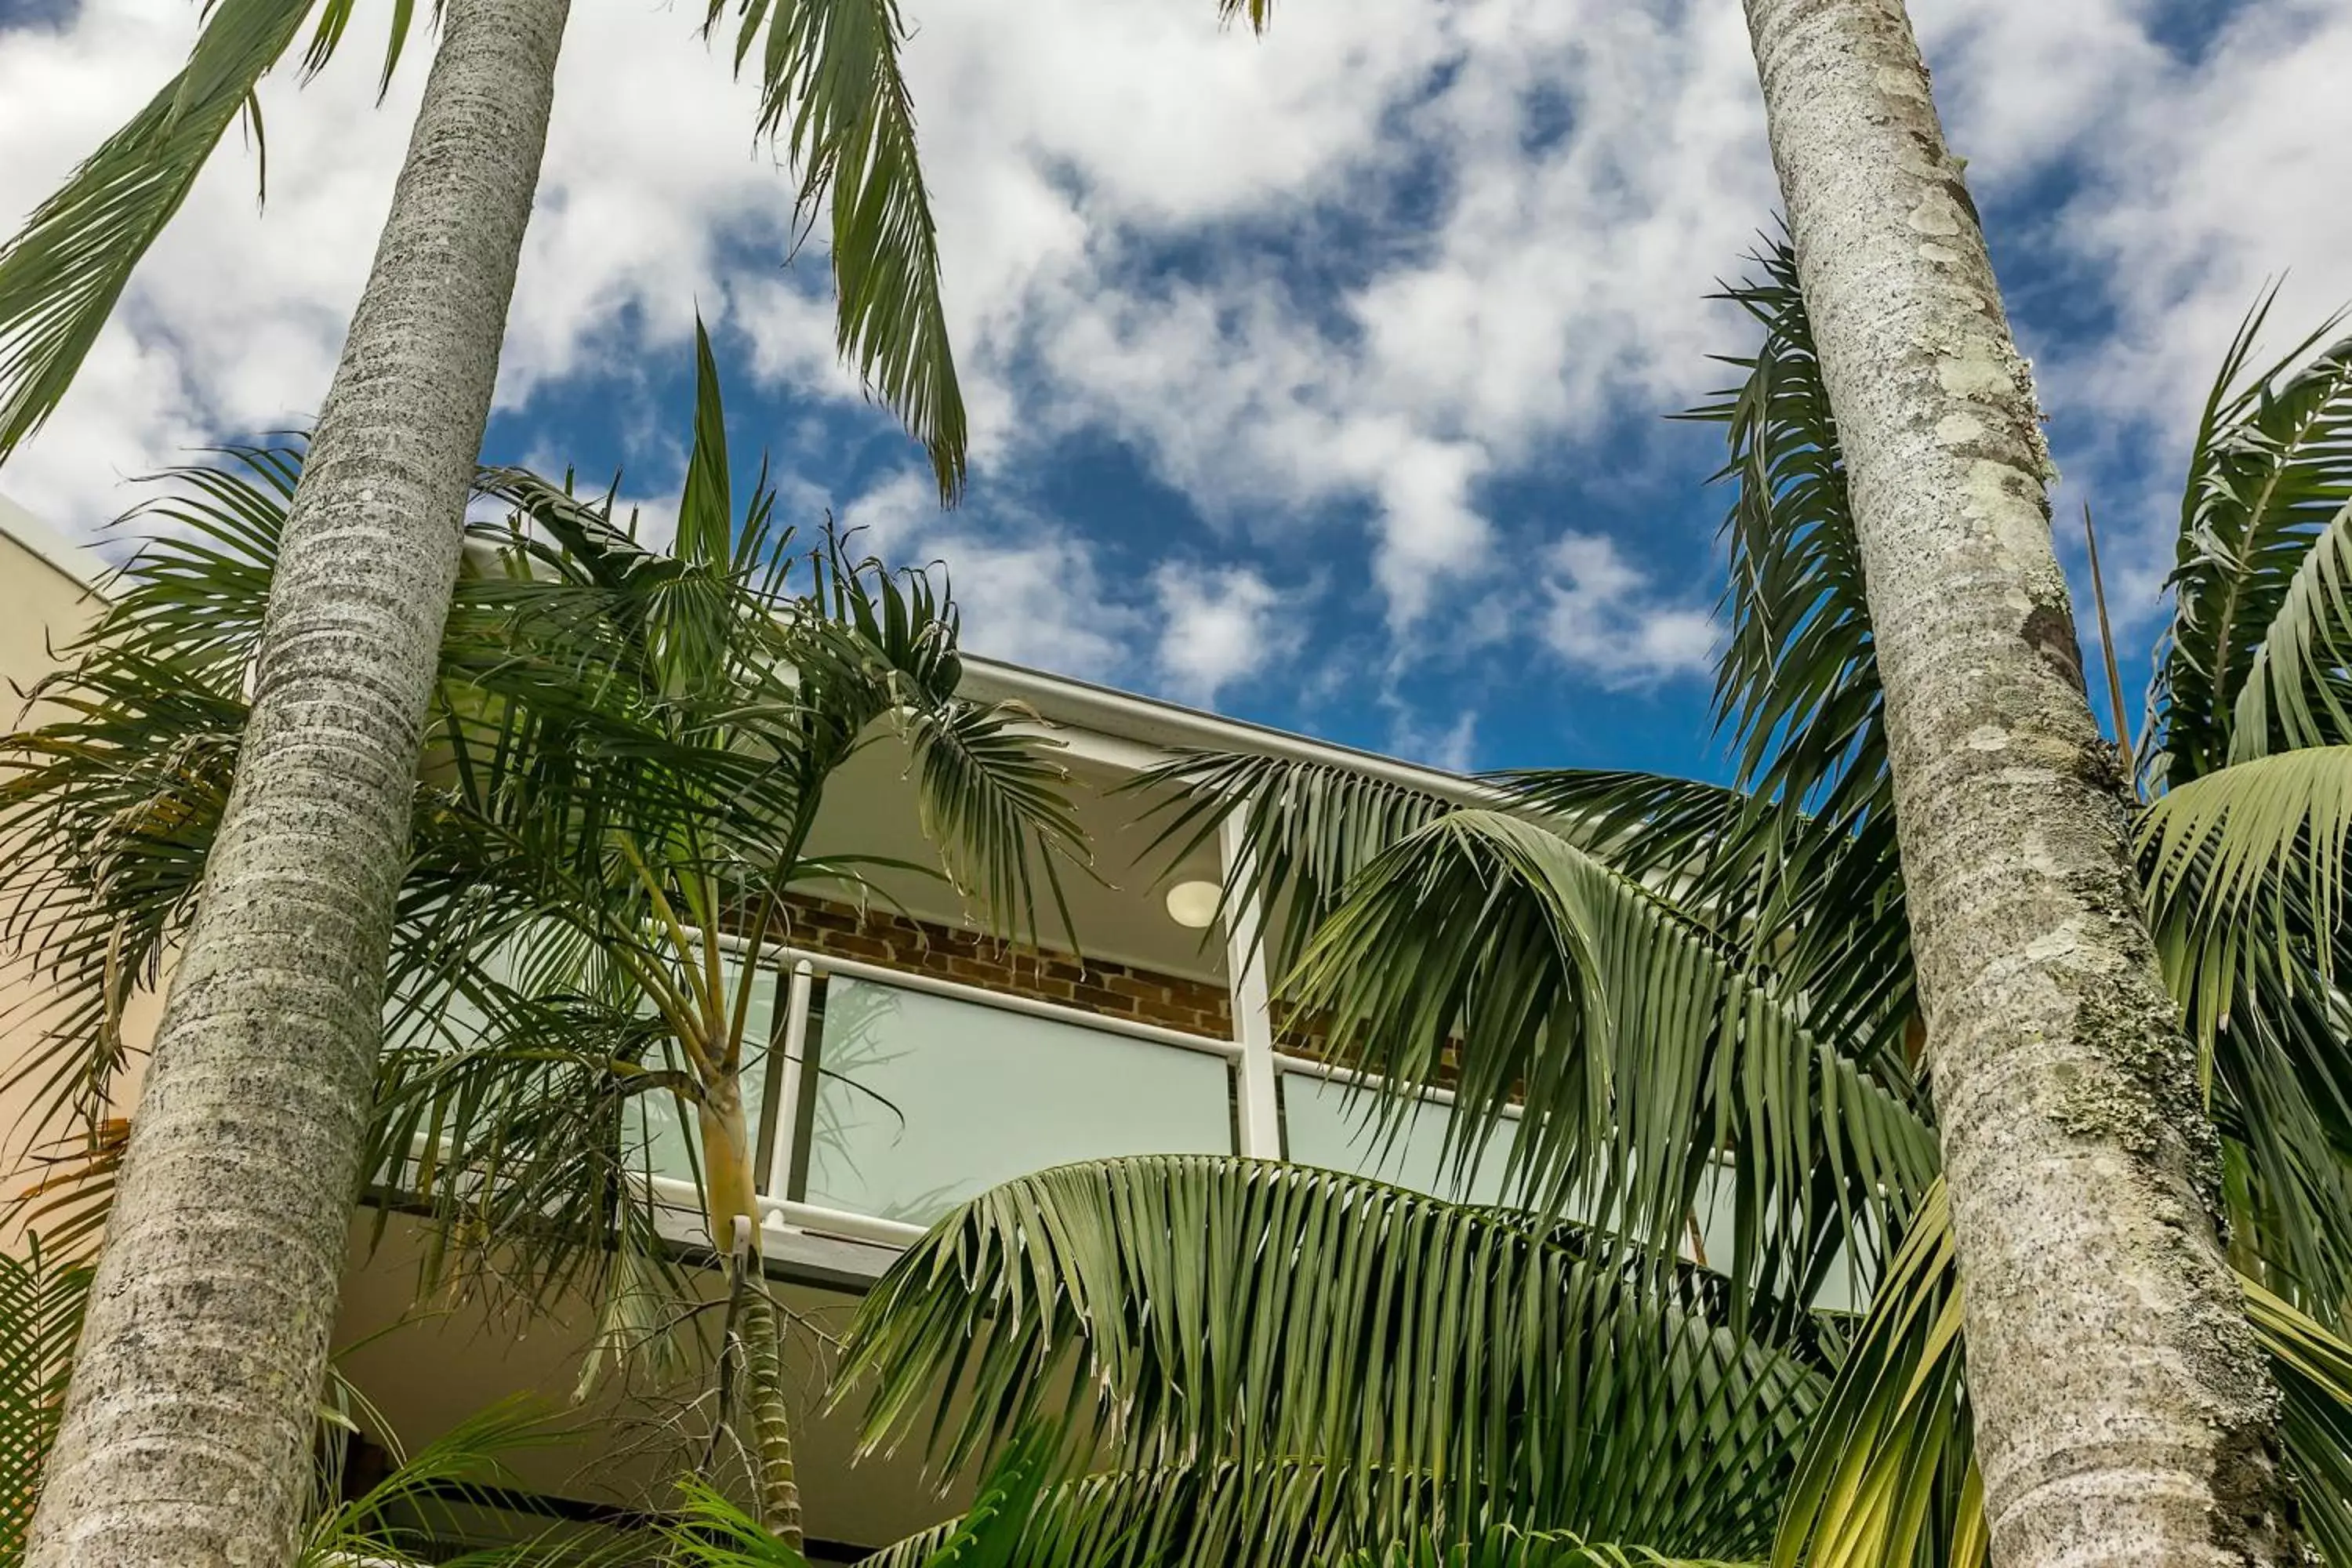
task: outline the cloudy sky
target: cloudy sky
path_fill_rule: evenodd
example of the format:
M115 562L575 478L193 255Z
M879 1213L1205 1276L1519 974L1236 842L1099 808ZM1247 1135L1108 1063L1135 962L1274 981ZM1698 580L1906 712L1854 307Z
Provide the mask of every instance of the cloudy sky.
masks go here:
M740 449L771 451L789 509L814 526L829 508L899 560L948 563L976 647L999 656L1453 766L1571 763L1719 773L1706 681L1719 567L1715 432L1662 418L1716 388L1748 334L1707 293L1773 217L1774 195L1738 0L1286 0L1264 41L1216 26L1213 0L901 0L975 448L970 500L940 515L918 453L833 365L822 256L784 263L792 184L752 136L753 100L697 33L698 0L574 0L544 182L520 284L487 456L611 475L658 521L681 476L693 312L715 326ZM2338 0L1910 0L2052 419L2067 518L2086 496L2100 507L2130 686L2142 684L2189 426L2232 327L2269 276L2287 276L2277 320L2299 335L2352 295L2352 7ZM0 475L0 490L86 538L138 498L135 478L212 439L304 423L324 391L423 80L418 49L381 106L362 47L311 85L268 85L268 204L233 139L140 275L61 413ZM13 224L173 70L197 26L194 0L0 0L0 207Z

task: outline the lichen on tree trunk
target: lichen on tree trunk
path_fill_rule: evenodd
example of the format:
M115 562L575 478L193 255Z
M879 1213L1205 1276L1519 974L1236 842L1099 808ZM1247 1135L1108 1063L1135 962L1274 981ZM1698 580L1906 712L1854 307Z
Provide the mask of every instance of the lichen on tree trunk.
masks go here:
M2277 1460L2275 1403L2217 1238L2217 1142L2202 1110L2191 1053L2158 973L2129 860L2123 778L2089 711L2064 578L2053 552L2046 487L2051 475L2029 370L2016 353L1970 196L1947 149L1902 0L1745 0L1802 288L1848 469L1885 693L1899 836L1965 1300L1969 1384L1994 1560L2000 1565L2270 1563L2294 1560Z
M206 871L201 910L178 964L127 1156L27 1557L30 1568L257 1565L289 1562L312 1481L310 1444L337 1304L381 1021L394 897L404 870L420 735L519 258L540 168L568 0L445 0L442 37L385 226L290 508L259 649L236 784Z

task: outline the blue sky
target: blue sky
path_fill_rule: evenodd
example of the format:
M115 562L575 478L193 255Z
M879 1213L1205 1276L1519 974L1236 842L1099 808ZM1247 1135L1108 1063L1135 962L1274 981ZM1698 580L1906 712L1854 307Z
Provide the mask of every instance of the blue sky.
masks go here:
M1703 297L1772 219L1773 188L1735 0L1287 0L1265 41L1216 29L1211 0L903 0L976 452L970 500L940 517L917 453L832 364L821 253L781 265L791 185L751 140L751 103L693 33L700 5L576 0L540 209L532 230L487 455L610 475L659 527L683 460L693 312L713 322L740 452L771 451L789 510L814 526L829 508L898 560L947 563L982 651L1457 767L1570 763L1720 773L1709 726L1707 653L1719 575L1717 432L1664 419L1724 381L1705 355L1748 346L1738 313ZM2099 506L2130 690L2143 685L2188 427L2230 330L2267 276L2289 275L2278 319L2298 333L2352 294L2352 212L2341 199L2352 129L2352 7L2314 0L1912 0L2065 469L2058 536L2082 599L2079 502ZM346 59L309 88L269 87L270 203L257 215L249 161L229 147L138 281L68 406L0 477L0 489L86 535L137 498L128 479L211 437L301 422L321 392L384 205L421 70L373 106L371 61ZM0 205L19 216L167 75L195 26L191 0L0 1Z

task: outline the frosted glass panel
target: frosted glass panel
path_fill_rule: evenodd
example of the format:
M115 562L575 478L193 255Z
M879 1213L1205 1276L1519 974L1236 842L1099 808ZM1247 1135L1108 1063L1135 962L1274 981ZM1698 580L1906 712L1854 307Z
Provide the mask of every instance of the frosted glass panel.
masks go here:
M824 1207L922 1224L1003 1180L1071 1161L1130 1154L1232 1152L1230 1069L1221 1058L958 999L835 975L827 981L805 1199Z
M1368 1093L1310 1073L1285 1071L1280 1076L1287 1153L1291 1161L1370 1177L1457 1201L1496 1204L1505 1200L1504 1173L1518 1123L1507 1120L1483 1151L1465 1183L1448 1181L1449 1164L1443 1153L1452 1110L1440 1103L1423 1100L1415 1110L1409 1126L1391 1139L1391 1125Z

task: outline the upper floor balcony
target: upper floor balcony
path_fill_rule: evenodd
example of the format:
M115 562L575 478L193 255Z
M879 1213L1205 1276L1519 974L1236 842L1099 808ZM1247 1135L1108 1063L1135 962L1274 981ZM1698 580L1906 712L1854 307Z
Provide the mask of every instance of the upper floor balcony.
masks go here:
M1475 1201L1499 1201L1509 1137L1490 1142L1472 1171L1456 1173L1445 1163L1450 1097L1431 1091L1400 1133L1379 1122L1346 1071L1321 1060L1311 1031L1282 1028L1249 909L1219 909L1234 851L1229 835L1180 856L1160 839L1168 793L1136 788L1137 774L1188 748L1277 752L1375 770L1434 791L1460 792L1463 780L1026 670L971 659L967 682L983 696L1022 700L1063 746L1071 794L1089 839L1093 875L1067 878L1068 921L1052 916L1031 944L992 937L943 877L884 872L863 906L810 899L794 905L782 936L729 961L762 966L749 1038L772 1043L746 1067L746 1098L759 1106L755 1146L768 1257L827 1276L868 1276L956 1205L1010 1177L1071 1161L1149 1153L1219 1153L1292 1159ZM911 787L880 751L853 763L828 791L811 853L851 853L933 867ZM645 1160L687 1239L700 1239L692 1130L657 1100L637 1121Z

